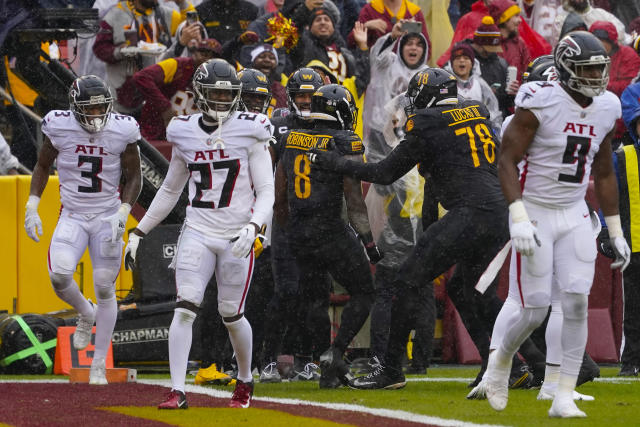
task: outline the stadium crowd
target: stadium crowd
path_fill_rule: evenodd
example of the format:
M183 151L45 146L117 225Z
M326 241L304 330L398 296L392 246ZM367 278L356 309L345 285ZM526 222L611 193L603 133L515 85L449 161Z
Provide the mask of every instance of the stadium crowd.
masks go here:
M165 181L127 243L124 265L135 269L138 244L169 214L187 184L190 202L174 262L178 298L168 337L172 387L160 409L186 408L185 378L192 339L202 340L205 351L194 382L236 385L231 407L249 407L257 371L259 382L318 381L321 388L395 389L406 386L402 363L410 330L415 330L411 364L404 372L425 373L432 355L436 313L434 281L447 278L446 289L481 356L483 364L467 398L486 399L496 411L507 406L507 388L542 387L538 399L552 400L551 417L585 417L573 401L594 399L573 389L600 374L586 351L586 301L591 285L597 249L624 271L624 339L619 376L637 376L640 371L640 257L635 216L639 215L637 156L640 127L640 10L613 0L332 0L97 0L101 25L95 37L78 41L78 60L70 64L78 77L70 90L70 111L42 111L45 141L37 162L30 149L33 137L14 130L10 147L0 138L0 172L13 174L29 167L34 173L24 227L35 241L43 228L36 209L52 164L58 165L64 211L53 238L49 272L56 294L79 311L75 348L86 347L94 321L98 328L91 382L105 384L103 356L115 321L114 273L119 269L125 222L140 189L134 144L143 138L160 148L169 146L170 162ZM94 264L97 305L85 300L72 279L75 263L88 245ZM361 376L354 377L344 357L351 342L370 316L370 351ZM118 156L93 161L69 151L69 143L93 134ZM497 296L497 273L487 277L493 259L513 247L509 293L505 303ZM334 337L327 309L343 288L341 322ZM600 210L588 209L583 199L591 174ZM84 162L91 163L89 187L72 174ZM29 89L12 83L16 98L24 104ZM277 356L294 355L292 368L285 371ZM202 336L191 336L195 318L203 318ZM543 179L560 171L558 182Z

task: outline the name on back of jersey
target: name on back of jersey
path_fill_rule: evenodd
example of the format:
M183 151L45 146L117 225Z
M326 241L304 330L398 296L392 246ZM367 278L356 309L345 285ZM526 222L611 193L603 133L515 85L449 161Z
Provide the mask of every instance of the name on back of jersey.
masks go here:
M456 125L456 124L468 121L474 120L487 119L482 114L479 108L479 105L472 105L467 107L448 110L442 112L443 115L449 115L451 120L450 126Z
M326 151L328 147L328 144L332 137L328 135L313 135L295 132L291 132L288 136L286 142L286 148L298 149L307 151L314 148Z

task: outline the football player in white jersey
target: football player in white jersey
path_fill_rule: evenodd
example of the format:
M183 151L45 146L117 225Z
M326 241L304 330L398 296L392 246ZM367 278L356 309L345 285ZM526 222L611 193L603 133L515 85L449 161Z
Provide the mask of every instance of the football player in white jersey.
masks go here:
M187 409L187 402L184 392L186 371L192 336L192 326L198 312L206 286L215 271L218 288L218 310L228 331L238 365L236 388L230 402L229 407L249 407L253 391L251 370L252 328L243 314L254 265L253 243L261 228L271 217L274 200L274 186L271 160L268 148L271 131L270 120L263 114L236 111L241 95L241 84L233 67L222 59L214 59L200 65L194 74L193 83L199 114L174 117L167 128L167 139L173 146L171 162L165 179L144 217L130 236L125 257L134 261L140 239L162 221L174 206L188 181L190 203L174 260L177 289L177 303L169 334L169 353L172 388L159 409Z
M115 282L121 266L123 235L128 215L140 192L141 186L140 158L137 143L141 137L138 124L133 117L112 113L113 99L107 86L99 77L89 75L75 79L69 91L70 111L54 110L46 115L41 125L45 140L32 176L29 198L26 207L25 228L29 237L38 242L42 231L42 224L37 210L40 198L48 182L50 168L55 160L59 175L62 210L48 251L48 270L55 293L80 314L73 338L75 349L83 349L89 344L94 321L96 325L95 349L89 380L90 384L106 384L105 360L117 316L117 305L115 293ZM83 296L72 278L77 265L87 246L92 260L94 286L97 306ZM121 175L125 177L125 183L119 191Z
M500 346L491 353L485 378L487 398L494 409L503 411L508 401L508 380L512 357L522 342L546 317L551 299L552 280L557 281L563 315L561 338L563 354L558 373L558 386L549 413L551 417L586 417L572 399L587 339L587 318L588 296L593 280L597 252L588 208L584 199L591 171L594 177L595 191L609 229L612 244L618 257L611 268L624 268L629 261L630 252L622 233L618 211L617 185L611 157L611 142L616 120L622 115L618 97L606 91L610 61L600 41L588 32L574 32L562 39L555 48L554 59L559 81L527 83L521 87L516 98L516 113L504 133L499 163L499 175L510 213L510 232L514 251L511 258L510 281L514 281L519 293L521 309L513 315ZM525 162L519 179L517 165L523 158Z

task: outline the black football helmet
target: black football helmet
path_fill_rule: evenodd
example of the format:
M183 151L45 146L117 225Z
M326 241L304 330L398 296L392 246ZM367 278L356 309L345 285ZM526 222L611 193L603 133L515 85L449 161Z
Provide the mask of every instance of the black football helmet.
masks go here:
M588 97L600 96L605 91L609 81L609 75L610 59L601 42L591 33L584 31L577 31L569 34L559 41L554 50L554 59L558 80L571 89ZM600 70L600 77L588 77L584 71L596 67Z
M69 100L70 108L79 124L86 130L92 133L98 132L103 129L106 125L113 107L114 100L106 83L100 78L94 75L88 75L77 78L72 84L69 91ZM93 110L97 107L102 107L97 115Z
M405 96L409 98L409 106L405 108L407 116L414 113L418 109L428 108L434 106L457 103L457 78L444 69L436 68L428 68L415 74L410 80Z
M221 122L225 120L233 114L237 108L240 100L242 85L236 74L235 70L229 63L222 59L211 59L201 64L195 71L192 83L195 94L195 102L200 111L214 121Z
M311 104L311 112L310 117L314 120L321 120L338 122L342 129L353 130L357 122L357 117L358 111L353 96L348 89L338 84L330 84L321 87L313 94Z
M245 68L238 73L238 77L242 84L242 93L241 100L244 109L250 112L266 114L268 108L270 104L272 96L270 92L270 83L268 78L261 71L250 68Z
M526 70L523 74L523 83L537 81L554 81L558 80L553 55L542 55L530 62Z
M288 103L288 106L292 113L303 119L309 119L310 111L310 105L297 105L294 100L296 94L303 93L309 93L313 94L316 90L324 84L324 83L320 75L314 70L310 68L300 68L293 73L288 79L286 87Z

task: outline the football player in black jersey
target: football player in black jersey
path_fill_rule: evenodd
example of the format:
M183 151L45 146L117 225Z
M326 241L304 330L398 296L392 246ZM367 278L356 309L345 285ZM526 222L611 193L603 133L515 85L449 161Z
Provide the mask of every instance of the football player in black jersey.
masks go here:
M409 99L408 118L405 128L407 137L383 160L377 163L358 163L338 155L334 151L310 150L309 156L313 163L312 173L322 168L374 183L389 184L402 176L419 162L422 171L428 172L433 185L435 197L449 211L443 218L432 224L424 231L400 270L396 285L399 293L392 309L391 331L384 366L367 376L355 379L350 386L357 388L400 388L406 385L401 363L411 326L409 322L412 292L406 292L410 288L420 286L432 286L431 281L457 263L455 272L446 287L460 290L463 298L456 304L460 311L474 309L472 315L462 316L469 333L480 326L489 331L500 306L500 301L482 301L473 288L492 259L509 238L506 206L497 176L496 159L498 148L492 132L487 108L479 102L457 98L456 78L444 70L431 68L420 72L412 77L406 95ZM484 332L485 340L480 351L485 361L488 356L488 334ZM481 326L469 321L476 318L481 320Z
M325 288L327 272L349 292L350 299L343 312L340 327L331 347L320 356L321 375L320 388L337 387L340 381L346 384L350 376L343 355L349 344L365 322L374 298L374 290L369 261L375 264L381 257L372 237L360 181L328 170L317 169L313 171L307 153L310 148L326 150L332 147L336 155L357 163L363 162L363 145L361 140L353 131L357 113L352 94L343 86L331 84L319 88L312 96L310 117L314 120L314 128L310 130L291 130L282 137L282 157L276 171L276 184L278 191L274 213L281 226L286 226L290 247L295 255L300 272L300 286L309 291L322 292ZM349 225L342 218L343 197L346 201Z

